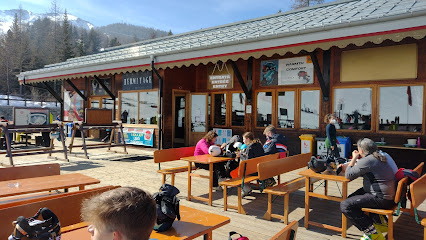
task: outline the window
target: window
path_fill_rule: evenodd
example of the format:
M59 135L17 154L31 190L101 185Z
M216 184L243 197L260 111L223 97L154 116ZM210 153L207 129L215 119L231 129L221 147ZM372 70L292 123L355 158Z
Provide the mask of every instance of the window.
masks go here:
M233 93L232 96L232 126L244 126L245 110L245 94L243 93Z
M257 112L256 117L257 115L256 123L257 121L256 126L259 127L265 127L271 124L272 122L272 92L259 92L257 95Z
M278 92L278 108L277 114L278 116L277 123L278 128L294 128L294 118L295 92L293 91L287 91L285 92Z
M157 124L157 120L158 98L158 92L156 91L151 91L147 92L139 92L139 118L138 123L141 124Z
M338 118L338 122L341 129L360 130L371 130L372 99L372 88L347 88L345 89L335 89L334 94L334 112Z
M121 114L122 122L125 123L136 124L136 119L138 119L138 108L137 104L138 100L138 93L136 92L132 92L130 93L121 93Z
M213 121L214 125L226 125L226 94L224 93L222 94L214 94L213 97L213 111L214 109L213 118L214 118Z
M206 95L191 95L191 131L194 132L206 132L206 102Z
M320 94L319 90L308 90L304 91L301 91L301 126L302 129L318 129L319 127L319 121L320 103L319 105L320 99Z
M402 131L419 132L422 130L423 98L423 86L399 86L395 87L380 87L379 94L379 130L392 131Z
M103 98L102 99L102 108L105 109L110 109L112 110L114 106L114 101L113 99Z

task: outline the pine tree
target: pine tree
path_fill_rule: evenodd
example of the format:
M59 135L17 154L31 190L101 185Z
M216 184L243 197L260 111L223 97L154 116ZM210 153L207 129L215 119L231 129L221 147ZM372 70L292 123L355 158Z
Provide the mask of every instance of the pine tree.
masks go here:
M88 39L89 43L87 51L88 54L93 54L99 52L101 44L101 40L99 34L92 28L89 33L88 35Z
M324 0L292 0L294 1L292 7L290 8L295 9L297 9L305 7L313 6L315 5L324 3Z
M119 46L122 44L118 41L117 37L115 37L109 41L109 47L112 47Z
M172 31L170 30L172 29L170 29L167 35L169 36L173 35Z
M73 40L71 39L72 33L72 27L69 22L68 19L67 11L65 9L63 23L62 27L63 31L63 36L62 55L62 61L66 61L67 59L75 57L74 56L73 45L71 41Z
M59 22L60 9L59 5L56 0L52 0L51 4L51 8L50 11L53 16L53 29L50 35L51 40L50 43L53 49L53 54L51 55L50 62L53 63L59 62L61 58L61 51L60 46L61 41L59 31L60 27Z

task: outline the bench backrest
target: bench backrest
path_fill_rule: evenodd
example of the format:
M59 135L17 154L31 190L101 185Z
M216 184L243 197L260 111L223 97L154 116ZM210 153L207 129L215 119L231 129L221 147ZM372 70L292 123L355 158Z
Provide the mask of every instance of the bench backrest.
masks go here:
M285 227L278 233L269 240L292 240L296 239L296 237L297 229L299 225L297 221L293 221Z
M425 200L426 196L426 174L424 175L412 183L410 185L411 199L412 207L417 208Z
M0 209L0 219L2 219L2 227L0 227L0 239L7 239L13 230L12 222L16 220L19 216L32 217L41 208L46 207L53 211L58 217L62 227L74 224L81 222L80 214L82 201L93 196L117 187L113 186L98 188L82 191L78 191L71 195L66 193L60 194L61 196L50 199L28 203L7 208Z
M412 170L416 172L419 174L420 177L422 174L423 169L424 165L424 162L422 162L414 169Z
M401 198L401 197L406 196L407 190L408 177L406 177L400 180L399 180L396 191L395 197L394 201L396 205L397 204L400 202Z
M312 155L311 153L304 153L306 154L301 154L279 159L274 161L259 163L257 167L258 175L260 180L264 180L278 175L298 169L307 166L310 159Z
M257 165L260 163L279 159L279 153L274 153L276 154L272 154L259 157L250 159L243 161L240 162L239 169L239 177L243 177L244 175L244 169L246 169L245 174L246 176L257 172ZM246 168L245 166L246 164Z
M181 160L179 159L183 157L194 156L195 146L194 146L189 147L175 148L158 150L154 151L154 162L157 163L172 161L177 160Z
M39 177L46 176L59 175L60 173L60 166L57 162L53 164L42 164L38 165L20 166L10 167L4 168L0 168L0 181L5 181L19 179Z

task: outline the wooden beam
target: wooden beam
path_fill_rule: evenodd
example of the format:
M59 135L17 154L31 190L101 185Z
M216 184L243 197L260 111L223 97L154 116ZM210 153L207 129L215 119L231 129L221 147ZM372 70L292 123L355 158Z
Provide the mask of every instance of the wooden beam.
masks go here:
M81 98L85 101L87 101L87 97L82 93L81 92L71 81L72 80L67 79L66 81L77 93L78 94L79 94Z
M309 53L311 57L311 59L314 65L314 69L316 74L321 88L323 99L324 101L328 101L329 99L329 91L328 87L327 87L322 73L320 67L316 54L316 50L313 50L315 51Z
M44 84L45 89L49 91L49 92L56 100L62 104L64 103L62 97L54 91L54 89L49 86L46 82L42 82L43 86Z
M99 78L100 77L94 76L95 79L107 93L114 101L115 97L115 96L110 90L103 82L104 81Z
M238 81L244 92L246 96L246 98L251 100L251 92L247 87L238 68L238 67L234 61L230 60L231 65L233 69Z

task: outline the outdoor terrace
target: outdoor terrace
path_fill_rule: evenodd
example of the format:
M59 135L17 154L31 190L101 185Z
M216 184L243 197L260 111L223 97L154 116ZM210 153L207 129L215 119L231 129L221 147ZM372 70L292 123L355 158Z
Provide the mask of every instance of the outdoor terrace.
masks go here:
M95 187L110 185L133 186L141 188L153 193L157 191L161 184L161 174L155 173L159 166L153 162L152 155L155 148L129 147L127 155L106 152L106 149L88 149L90 159L82 159L83 151L75 148L78 158L74 153L69 156L70 162L48 159L47 154L20 156L14 156L14 162L17 166L58 162L61 166L61 174L76 173L81 173L102 181ZM244 198L243 202L247 215L238 214L236 210L223 211L223 192L214 192L213 199L213 206L209 206L205 203L194 200L190 202L186 201L187 193L187 173L181 173L176 175L175 185L181 192L178 196L181 200L180 204L186 206L230 217L231 223L213 231L213 239L227 239L229 231L235 231L253 240L269 239L286 225L278 220L268 221L261 219L267 208L267 195L254 190L251 196ZM340 234L336 232L314 227L304 229L304 190L303 188L290 195L290 206L289 221L297 220L299 224L297 239L342 239ZM310 220L337 226L341 225L341 215L338 202L329 201L312 198L310 204L311 209ZM395 239L408 240L414 240L423 239L423 227L415 222L414 218L404 213L395 219L395 229L394 233ZM193 179L192 193L199 196L208 197L208 179ZM359 239L363 234L348 222L347 239ZM273 213L283 214L283 197L278 197L273 203ZM349 183L348 194L362 186L361 178ZM186 162L175 161L161 164L162 168L185 166ZM301 170L297 170L281 176L282 182L296 177ZM334 182L329 182L329 194L339 195L339 190ZM230 203L236 203L236 189L231 189L228 193ZM426 216L426 205L424 202L419 209L422 216ZM0 155L0 163L6 164L10 161L4 155ZM56 153L58 157L62 157L61 153ZM319 191L324 191L319 186Z

